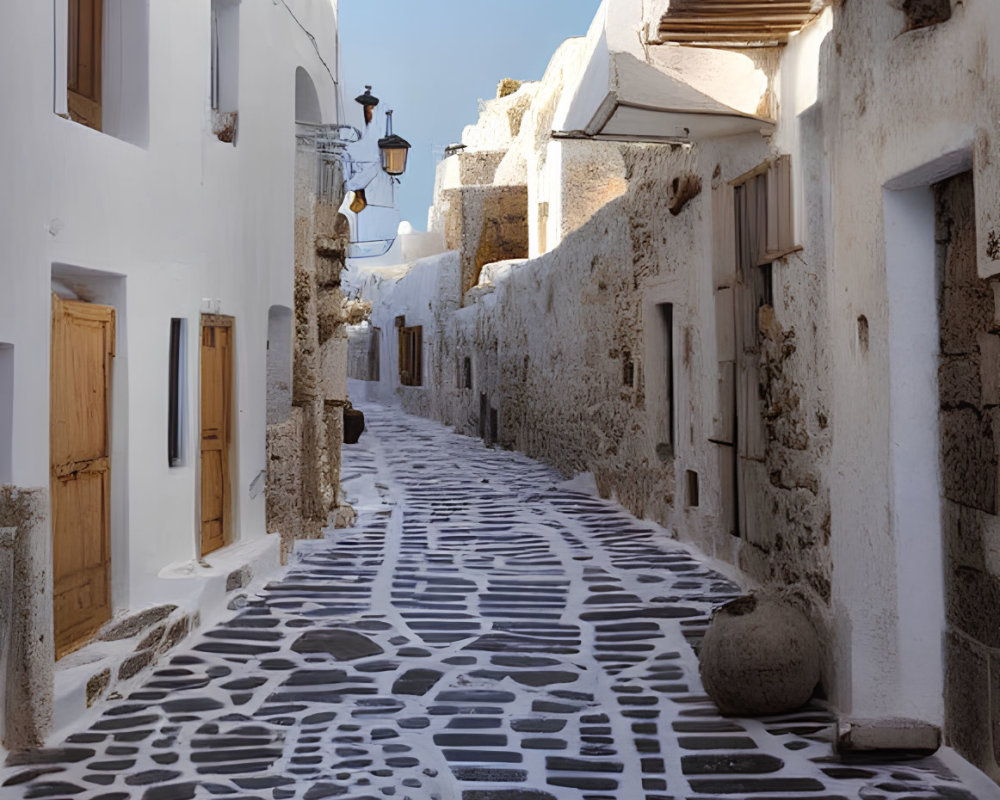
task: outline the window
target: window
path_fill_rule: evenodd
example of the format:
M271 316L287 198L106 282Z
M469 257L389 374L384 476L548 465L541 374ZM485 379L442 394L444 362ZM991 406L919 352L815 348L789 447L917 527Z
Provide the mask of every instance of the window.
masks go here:
M182 318L172 318L170 325L168 405L168 466L178 467L185 465L184 439L186 416L187 374L187 320Z
M75 121L98 130L102 129L103 0L69 0L68 12L67 49L67 114Z
M148 145L149 51L149 33L148 0L55 0L55 79L53 103L55 114L141 147Z
M472 389L473 385L472 380L472 366L470 357L463 357L462 368L460 379L459 388Z
M239 0L211 0L211 72L210 101L213 114L213 131L219 140L228 143L235 143L238 102L239 76Z
M399 324L399 375L400 383L405 386L422 386L422 326L407 327Z
M674 339L673 304L663 303L656 306L656 315L658 319L659 334L657 338L658 362L651 371L651 380L655 374L658 385L653 387L653 395L660 400L653 405L659 408L655 425L657 435L656 454L661 461L666 462L674 457L675 400L674 363L673 353Z
M686 505L689 507L699 507L699 477L697 472L690 470L685 470L685 483Z

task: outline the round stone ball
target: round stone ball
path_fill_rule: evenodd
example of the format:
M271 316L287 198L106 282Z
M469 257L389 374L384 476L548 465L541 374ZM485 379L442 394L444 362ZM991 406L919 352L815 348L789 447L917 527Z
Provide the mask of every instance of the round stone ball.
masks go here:
M700 674L705 690L725 716L752 716L780 713L801 707L811 698L820 678L820 646L816 630L805 613L788 600L777 596L750 594L736 599L716 609L703 640L700 652Z

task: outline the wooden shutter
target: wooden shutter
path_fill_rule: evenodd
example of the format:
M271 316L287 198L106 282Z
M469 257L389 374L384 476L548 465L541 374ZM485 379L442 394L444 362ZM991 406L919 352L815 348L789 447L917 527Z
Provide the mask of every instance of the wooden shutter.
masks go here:
M411 352L411 386L422 386L422 326L417 326L411 329L412 333Z
M399 357L399 376L401 384L407 386L422 386L422 326L398 327Z
M102 102L103 0L69 0L68 31L68 52L67 99L69 115L74 120L97 130L102 128Z
M206 555L224 546L231 539L231 503L230 468L233 403L232 382L233 336L233 319L229 317L203 315L202 319L201 370L201 555Z

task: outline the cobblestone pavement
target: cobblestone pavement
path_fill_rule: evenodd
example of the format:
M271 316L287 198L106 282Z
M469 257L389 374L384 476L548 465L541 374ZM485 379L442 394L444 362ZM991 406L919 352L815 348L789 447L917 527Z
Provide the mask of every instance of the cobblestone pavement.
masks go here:
M302 546L293 565L229 618L165 659L141 688L108 706L98 721L54 749L13 755L1 775L0 797L173 800L192 798L484 800L662 800L676 798L977 800L937 759L890 764L842 764L831 757L832 716L820 706L761 720L722 719L700 688L694 651L712 606L736 594L737 588L655 527L632 518L615 505L559 486L558 475L521 455L489 449L427 421L368 406L368 430L357 446L345 447L345 486L361 500L357 527Z

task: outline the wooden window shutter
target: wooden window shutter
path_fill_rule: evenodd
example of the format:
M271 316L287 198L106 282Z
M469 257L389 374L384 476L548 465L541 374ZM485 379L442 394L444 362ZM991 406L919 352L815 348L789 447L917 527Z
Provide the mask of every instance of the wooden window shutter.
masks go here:
M408 386L422 386L422 326L399 327L399 372L400 384Z
M410 374L409 370L410 352L410 342L409 329L404 327L398 328L399 356L399 376L401 385L410 385Z
M102 127L102 103L103 0L69 0L68 33L68 52L67 99L69 115L73 120L98 130Z
M412 380L412 385L417 386L422 385L422 326L416 326L413 330L413 341L412 345L413 359L413 364L411 376Z

